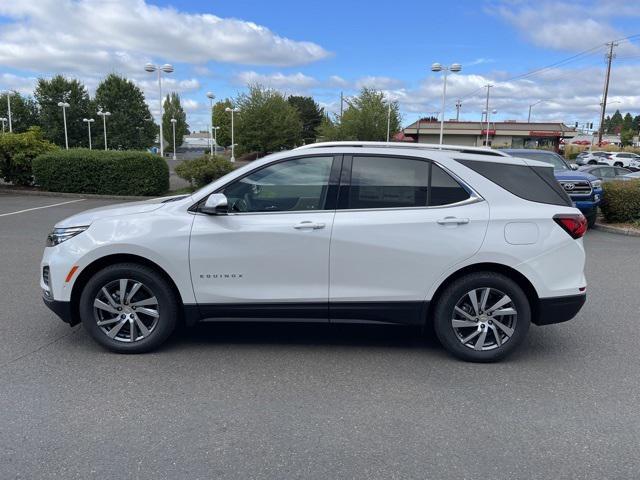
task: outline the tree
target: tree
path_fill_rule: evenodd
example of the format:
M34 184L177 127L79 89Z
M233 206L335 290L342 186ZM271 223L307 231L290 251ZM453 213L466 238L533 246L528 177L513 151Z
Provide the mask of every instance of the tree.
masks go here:
M153 145L157 132L157 127L154 122L143 93L140 88L130 81L115 74L110 74L97 86L94 103L97 108L91 115L96 121L92 130L93 141L96 146L102 146L104 142L102 119L97 114L97 109L102 109L111 113L107 120L107 139L109 147L115 149L144 149Z
M306 142L313 142L317 138L318 130L324 118L324 109L319 106L312 97L304 96L289 96L287 100L298 111L302 124L302 139Z
M626 130L622 130L620 137L622 146L629 146L633 144L633 139L635 134L633 130L629 129L624 129Z
M640 130L640 115L638 115L634 117L632 125L632 128L634 132L639 132Z
M69 147L83 147L88 146L88 140L86 126L82 119L94 115L91 102L86 87L79 81L75 79L68 79L61 75L57 75L49 80L42 78L38 79L34 95L40 109L40 123L44 138L51 141L60 146L65 145L62 107L57 106L59 102L64 101L70 105L66 110Z
M10 93L11 118L12 120L12 129L14 133L21 133L25 132L30 128L39 125L38 106L34 99L30 97L25 97L14 91ZM7 97L7 93L0 94L0 117L8 118ZM8 132L8 122L6 128Z
M622 127L622 131L629 130L633 130L633 118L631 114L627 112L623 118Z
M226 108L233 108L233 103L231 99L225 99L214 104L213 112L212 125L214 126L221 127L217 130L217 134L212 133L214 136L217 135L217 145L224 147L228 147L231 143L231 122L230 113L226 112Z
M175 130L176 132L175 137L176 147L182 145L184 136L189 134L189 126L186 121L186 114L181 104L180 97L176 92L169 93L164 102L164 109L162 121L163 123L163 134L165 139L169 145L168 151L173 151L173 126L170 119L174 118L177 120Z
M622 128L623 118L619 110L616 111L608 123L608 127L607 128L606 133L611 134L619 134Z
M387 122L389 111L389 104L382 92L364 87L358 96L348 101L348 108L344 111L341 119L337 117L330 125L325 124L322 132L327 140L385 141L387 137ZM400 131L401 125L401 120L398 103L394 101L391 105L390 126L390 137Z
M272 89L265 88L259 85L250 85L248 93L240 94L235 104L240 111L237 117L236 126L237 124L236 140L241 152L256 152L263 154L293 147L301 141L302 123L298 111L285 98L282 93Z

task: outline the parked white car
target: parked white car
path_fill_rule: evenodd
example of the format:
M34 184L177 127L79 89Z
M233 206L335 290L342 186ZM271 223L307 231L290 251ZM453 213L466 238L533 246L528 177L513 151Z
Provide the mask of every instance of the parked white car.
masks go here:
M640 160L640 156L634 153L628 152L607 152L609 153L607 157L603 158L602 162L612 166L629 168L634 166L632 164L632 161L636 166Z
M190 325L201 320L258 319L303 319L326 322L374 321L421 325L431 321L444 348L462 359L481 362L498 360L514 350L524 339L531 323L542 325L570 320L586 301L585 256L582 239L587 222L555 179L551 165L479 148L419 146L363 142L338 142L311 145L259 159L221 178L193 194L125 204L86 211L58 223L48 238L41 265L41 285L46 305L71 325L81 322L96 342L113 351L135 353L155 349L169 337L179 321Z
M604 161L608 156L612 152L602 151L582 151L576 158L576 163L581 166L586 165L593 165L601 163L604 163Z

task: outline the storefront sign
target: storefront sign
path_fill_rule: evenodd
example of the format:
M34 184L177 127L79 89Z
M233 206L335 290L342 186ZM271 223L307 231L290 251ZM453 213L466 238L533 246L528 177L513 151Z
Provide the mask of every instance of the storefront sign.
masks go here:
M529 134L532 137L559 137L563 136L562 132L558 131L530 131Z

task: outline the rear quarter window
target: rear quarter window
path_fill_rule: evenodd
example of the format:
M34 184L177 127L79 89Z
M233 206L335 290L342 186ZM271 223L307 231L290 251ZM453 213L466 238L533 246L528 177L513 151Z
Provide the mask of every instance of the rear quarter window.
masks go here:
M472 160L458 160L457 161L513 194L523 199L539 203L566 206L572 206L573 204L570 198L555 178L552 167L533 167L526 165L518 165Z

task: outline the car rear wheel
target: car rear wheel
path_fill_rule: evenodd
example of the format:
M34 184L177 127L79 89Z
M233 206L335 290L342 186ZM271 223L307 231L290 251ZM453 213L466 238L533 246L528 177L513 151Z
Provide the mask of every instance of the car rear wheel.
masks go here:
M434 312L434 325L436 333L441 343L450 353L463 360L475 362L491 362L499 360L511 353L525 338L530 325L531 315L531 308L527 297L517 283L504 275L492 272L479 272L466 275L449 285L441 295Z
M110 350L122 353L142 353L157 348L170 336L176 326L178 311L178 305L175 295L167 281L153 269L138 264L124 263L110 266L98 272L87 282L80 299L80 315L84 326L92 337L100 344Z
M614 165L616 167L623 167L623 163L621 162L615 162Z
M594 160L591 160L587 163L590 165L595 165L598 163Z

